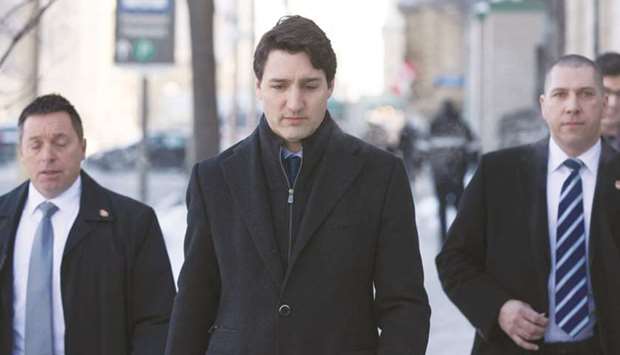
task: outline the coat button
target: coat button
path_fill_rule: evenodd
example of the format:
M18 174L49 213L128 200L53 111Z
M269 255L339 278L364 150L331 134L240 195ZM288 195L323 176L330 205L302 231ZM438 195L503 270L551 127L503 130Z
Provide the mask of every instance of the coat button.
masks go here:
M278 309L278 312L280 316L287 317L291 315L292 311L292 307L286 304L282 304Z

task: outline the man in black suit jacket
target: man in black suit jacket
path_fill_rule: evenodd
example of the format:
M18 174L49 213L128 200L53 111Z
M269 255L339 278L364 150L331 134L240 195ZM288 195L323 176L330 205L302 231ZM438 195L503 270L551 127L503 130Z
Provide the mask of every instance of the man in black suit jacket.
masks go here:
M329 40L313 21L298 16L284 18L263 36L255 52L254 68L257 79L257 95L262 100L265 113L253 134L216 157L194 166L187 195L189 209L186 242L186 259L181 272L166 350L167 355L239 354L250 355L329 355L424 354L428 338L430 309L424 287L411 192L402 161L342 132L325 109L333 88L336 59Z
M540 99L543 116L549 127L551 137L535 144L489 153L483 157L476 174L467 188L447 241L437 260L440 278L447 294L477 329L472 354L524 354L534 350L544 354L620 354L620 280L617 275L620 265L620 218L620 156L600 138L601 118L606 102L600 71L591 60L577 55L569 55L559 59L547 74L544 93Z
M24 109L18 122L20 158L29 177L27 181L12 191L0 197L0 353L16 355L139 355L163 354L175 287L160 228L152 208L103 188L79 168L85 149L81 119L72 105L60 95L46 95L36 99ZM45 220L44 205L55 206L50 219L52 234L39 233ZM44 235L49 240L48 249L37 248ZM48 264L39 269L43 255L51 256ZM39 276L44 269L51 270L44 276Z

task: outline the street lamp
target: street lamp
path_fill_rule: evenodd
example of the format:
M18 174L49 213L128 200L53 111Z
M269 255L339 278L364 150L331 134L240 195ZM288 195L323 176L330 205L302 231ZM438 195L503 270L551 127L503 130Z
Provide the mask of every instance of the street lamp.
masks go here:
M474 4L474 13L479 22L479 39L480 43L479 48L479 82L478 93L479 97L478 120L481 133L481 139L485 136L482 133L486 125L484 123L484 75L485 63L484 59L485 55L484 32L484 21L490 10L490 6L488 1L479 1Z

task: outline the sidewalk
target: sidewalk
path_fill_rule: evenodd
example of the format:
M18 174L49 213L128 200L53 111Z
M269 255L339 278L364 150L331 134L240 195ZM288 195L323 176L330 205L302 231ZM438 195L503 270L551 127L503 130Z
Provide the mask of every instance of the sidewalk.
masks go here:
M442 290L435 265L435 257L439 251L440 246L439 235L439 224L436 211L437 203L434 194L430 173L427 169L420 174L413 187L413 191L416 211L416 220L420 243L420 248L425 275L425 287L429 297L432 311L430 337L426 355L470 355L474 334L474 329L455 306L450 301Z

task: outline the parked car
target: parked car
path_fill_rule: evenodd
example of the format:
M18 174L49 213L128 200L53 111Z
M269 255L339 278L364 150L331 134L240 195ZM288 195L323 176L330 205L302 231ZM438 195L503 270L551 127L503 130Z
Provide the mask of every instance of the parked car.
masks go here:
M181 133L175 132L159 132L149 135L147 141L147 149L150 166L154 168L184 168L187 142L187 136ZM136 142L129 145L96 153L87 158L86 164L105 170L119 170L132 169L137 167L140 151L140 142Z
M13 124L9 125L0 125L0 164L5 163L12 161L16 158L16 149L18 141L18 131L17 127Z

